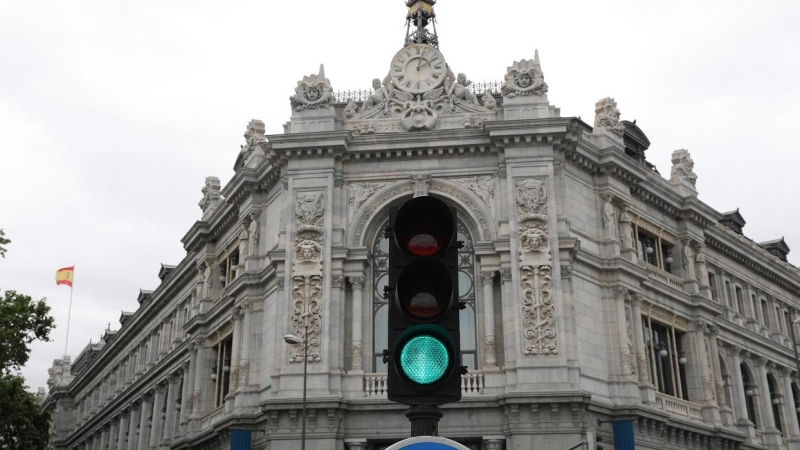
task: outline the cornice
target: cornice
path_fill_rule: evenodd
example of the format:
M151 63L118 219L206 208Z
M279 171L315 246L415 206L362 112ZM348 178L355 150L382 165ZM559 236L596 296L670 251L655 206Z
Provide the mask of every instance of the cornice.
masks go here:
M486 122L484 127L494 145L503 148L518 146L545 145L552 145L558 149L566 143L566 149L572 148L581 138L585 124L574 118L548 118L544 119L536 119Z
M207 222L200 220L195 222L185 235L181 238L181 242L184 246L184 249L188 252L194 252L198 251L200 247L206 243L209 233L209 226Z
M797 274L793 274L786 265L776 257L763 250L754 243L748 248L744 248L744 243L740 241L737 235L722 225L716 225L706 230L706 241L707 245L748 268L757 274L766 278L797 296L800 296L800 280Z

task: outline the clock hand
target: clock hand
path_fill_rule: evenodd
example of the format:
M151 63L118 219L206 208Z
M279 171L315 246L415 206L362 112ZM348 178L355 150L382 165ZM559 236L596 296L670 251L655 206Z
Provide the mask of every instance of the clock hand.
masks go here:
M418 71L421 68L426 66L427 65L431 64L431 61L429 60L427 60L425 64L419 65L421 64L418 64L417 69Z

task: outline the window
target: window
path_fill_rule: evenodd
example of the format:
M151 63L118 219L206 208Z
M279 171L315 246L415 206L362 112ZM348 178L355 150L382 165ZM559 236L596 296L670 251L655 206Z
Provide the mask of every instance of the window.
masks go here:
M458 219L457 226L457 239L464 242L464 246L459 251L459 269L458 278L459 300L466 303L467 307L460 311L460 342L462 358L462 364L473 370L477 370L477 345L475 291L475 256L471 237L465 225ZM383 289L388 284L389 272L388 261L389 243L388 239L383 237L383 233L379 233L373 246L373 265L372 269L373 291L372 299L373 327L373 346L372 371L384 373L388 370L383 361L383 350L388 347L388 305L383 296ZM388 219L380 229L384 229L388 224Z
M237 277L237 272L239 261L239 251L237 247L227 253L226 255L219 264L220 281L223 288L227 286L232 281Z
M224 403L225 397L229 392L230 382L231 361L232 349L232 336L228 336L213 347L215 359L212 368L212 373L211 378L215 385L214 406L215 408L220 406Z
M725 284L725 290L727 302L727 306L733 309L734 305L734 301L730 283L727 279L724 284Z
M744 302L742 288L738 286L735 286L736 299L737 303L738 311L741 316L747 316Z
M636 231L637 239L637 248L639 259L643 260L649 264L662 269L670 273L674 264L673 246L659 238L637 227Z
M712 299L713 300L719 301L718 296L716 284L716 277L710 270L708 276L709 282L708 280L711 291Z
M770 321L768 315L768 309L766 300L762 298L761 301L761 309L764 327L765 325L768 329L770 326Z
M770 374L767 378L768 383L769 397L770 406L772 410L775 423L775 427L783 434L782 426L781 413L781 401L780 394L776 387L774 377Z
M787 335L790 334L791 330L792 322L790 313L788 310L784 310L784 316L785 328L785 332Z
M654 322L648 317L642 317L647 349L647 354L656 389L664 394L688 400L686 389L686 378L685 367L686 360L682 345L684 333L677 331L673 327Z
M759 304L755 294L751 294L751 301L754 318L754 319L758 319L759 312Z
M782 323L781 318L782 316L780 307L776 305L775 307L776 315L776 319L777 323L775 327L776 331L783 331L782 328Z
M743 382L743 388L745 392L746 407L748 418L754 425L755 429L759 427L756 419L754 399L755 393L755 387L750 376L750 373L745 364L741 364L740 368Z

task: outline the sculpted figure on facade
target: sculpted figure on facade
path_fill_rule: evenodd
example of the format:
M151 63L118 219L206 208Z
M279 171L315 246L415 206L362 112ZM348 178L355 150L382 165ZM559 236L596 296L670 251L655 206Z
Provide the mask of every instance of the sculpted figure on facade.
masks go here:
M213 288L214 282L212 274L212 268L207 262L203 263L202 275L201 280L202 278L204 284L203 297L205 298L209 298L211 294Z
M239 261L243 264L244 259L248 254L250 237L249 232L249 224L244 223L240 223L240 229L238 237L239 239Z
M429 185L432 177L428 174L424 175L420 175L410 176L410 178L414 183L414 198L422 196L427 196L428 194Z
M445 82L446 94L450 101L450 109L453 113L457 111L456 103L463 101L476 105L480 105L476 95L471 92L468 87L471 83L463 72L457 75L455 82L450 76Z
M385 186L385 183L375 183L365 182L363 183L351 183L349 186L349 198L351 217L363 204L367 200L380 189Z
M534 60L527 60L515 61L512 65L508 67L504 82L501 89L503 96L507 98L513 98L519 96L544 96L548 91L548 86L544 79L538 56L538 51L536 51Z
M609 240L618 240L617 221L616 210L612 202L613 197L609 196L603 196L603 224L606 231L606 238Z
M321 64L319 74L304 76L295 89L295 95L290 97L290 101L293 109L297 112L321 108L327 108L331 106L333 101L331 82L325 77L324 68Z
M709 286L709 274L704 251L704 247L700 246L696 248L695 264L696 262L697 280L701 286Z
M684 279L688 279L693 280L696 278L696 266L695 253L691 245L690 241L684 241L682 246L683 248L683 267L686 272L684 275Z
M357 112L357 106L353 98L351 97L347 99L347 103L343 111L343 116L345 119L349 119L355 116Z
M606 97L597 102L595 108L594 134L602 134L608 131L622 138L625 129L624 124L620 123L620 116L621 114L614 99Z
M497 102L494 97L491 89L486 89L482 98L483 100L483 106L487 109L494 112L497 108Z
M378 78L373 79L372 86L374 92L369 95L362 105L360 112L364 112L376 107L381 111L380 116L384 117L388 117L392 114L390 109L392 96L393 87L391 82L391 78L387 76L382 84Z
M259 215L256 213L252 213L250 219L249 230L249 256L258 256L258 246L260 238L260 232Z
M623 249L631 249L635 240L632 216L628 209L627 205L623 205L621 208L620 221L620 231L619 229L621 245Z
M672 164L670 182L673 184L679 184L684 181L694 186L696 185L697 175L693 172L694 164L689 152L686 150L677 150L672 153L671 160Z

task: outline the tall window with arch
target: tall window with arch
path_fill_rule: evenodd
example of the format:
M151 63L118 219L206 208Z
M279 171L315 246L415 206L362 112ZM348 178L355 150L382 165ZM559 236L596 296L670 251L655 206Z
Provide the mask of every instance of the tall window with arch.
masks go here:
M477 345L475 287L475 253L471 236L463 222L459 219L457 223L457 239L462 241L464 245L459 251L459 271L458 278L459 300L465 303L467 307L460 311L460 329L462 364L473 370L477 370ZM373 346L372 371L382 373L387 371L387 366L383 362L383 351L388 345L388 303L383 297L383 291L388 282L389 276L389 240L383 237L383 233L379 233L373 245L372 284ZM379 229L384 230L388 224L388 217Z
M756 389L751 377L750 372L746 365L743 362L740 367L743 385L742 387L745 392L745 403L747 414L747 419L752 422L755 428L759 428L756 416L756 411L754 399Z

